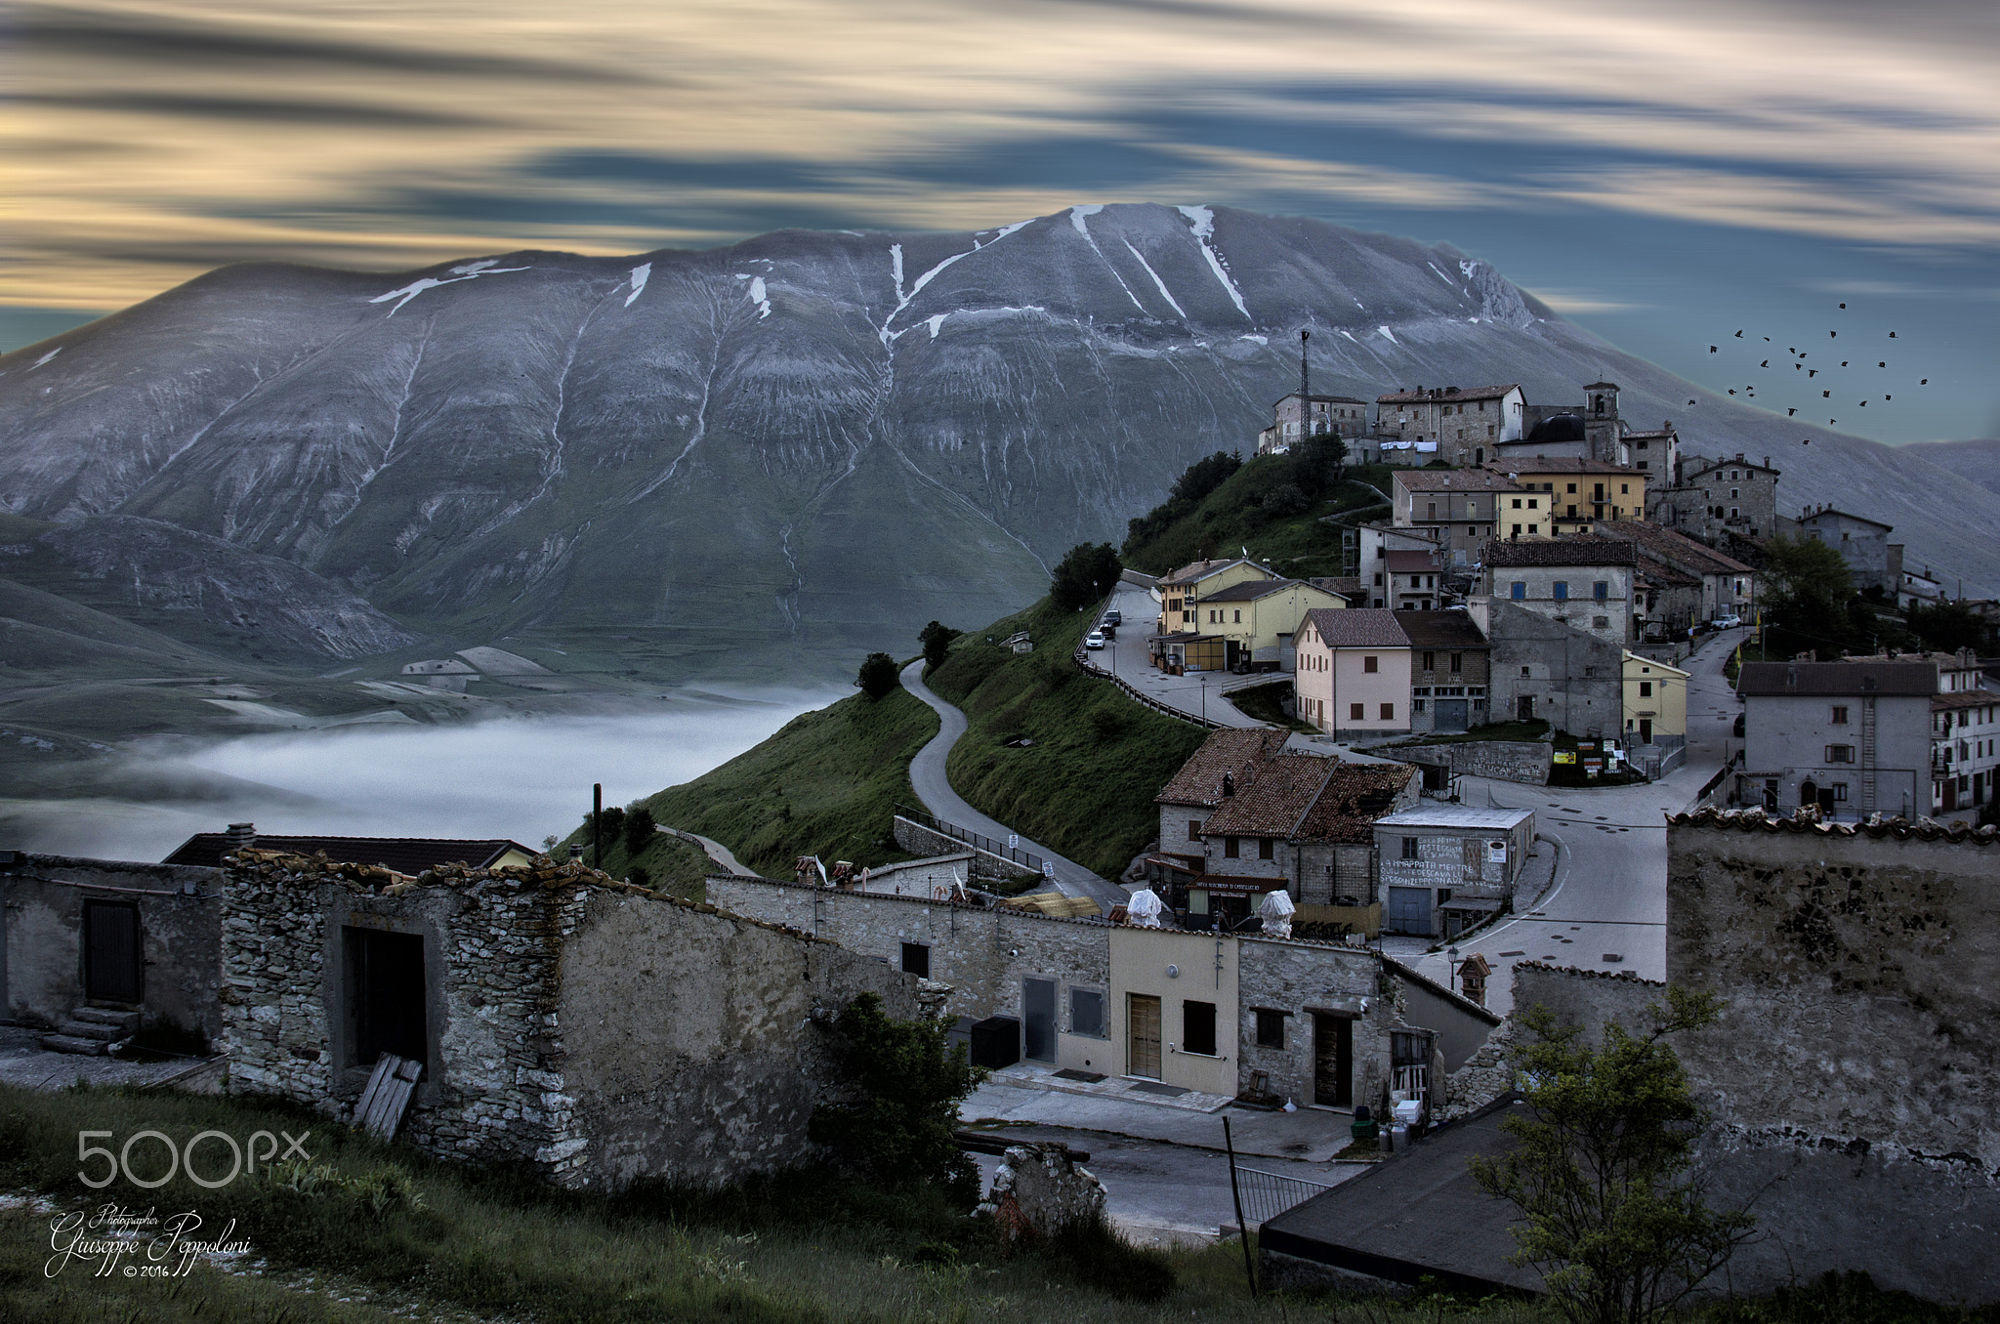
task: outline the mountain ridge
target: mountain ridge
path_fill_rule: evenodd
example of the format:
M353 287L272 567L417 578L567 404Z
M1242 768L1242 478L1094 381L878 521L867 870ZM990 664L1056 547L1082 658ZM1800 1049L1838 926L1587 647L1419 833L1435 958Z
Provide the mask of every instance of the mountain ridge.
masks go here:
M1869 503L1919 558L1953 565L1970 584L2000 589L2000 553L1965 530L2000 525L2000 495L1979 491L1948 521L1934 507L1943 470L1858 438L1795 425L1699 390L1579 329L1459 249L1227 207L1083 206L973 233L783 231L727 247L599 258L524 249L384 275L257 263L219 269L129 309L0 358L0 512L63 525L105 516L169 526L296 567L328 603L351 596L382 617L304 644L331 657L356 655L381 630L471 636L620 627L700 639L681 659L695 669L758 663L829 674L927 619L994 620L1037 595L1048 566L1073 542L1114 540L1198 454L1250 444L1276 397L1297 384L1296 330L1310 325L1315 388L1367 397L1413 384L1517 379L1536 403L1581 399L1581 383L1610 375L1641 427L1671 418L1691 454L1770 454L1785 472L1782 505Z

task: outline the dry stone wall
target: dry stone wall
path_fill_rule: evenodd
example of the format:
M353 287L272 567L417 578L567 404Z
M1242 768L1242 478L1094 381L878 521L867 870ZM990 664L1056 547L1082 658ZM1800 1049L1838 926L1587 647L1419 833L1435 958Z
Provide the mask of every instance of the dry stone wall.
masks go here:
M1404 761L1447 766L1454 773L1545 786L1549 777L1550 745L1532 741L1466 741L1431 744L1410 744L1376 747L1370 752Z

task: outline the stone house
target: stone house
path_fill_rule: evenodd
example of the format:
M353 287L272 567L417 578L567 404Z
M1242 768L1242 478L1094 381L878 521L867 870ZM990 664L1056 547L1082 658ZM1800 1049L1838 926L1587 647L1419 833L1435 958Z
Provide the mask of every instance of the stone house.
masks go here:
M1936 818L1954 817L1971 821L1983 807L2000 801L2000 688L1995 688L1980 659L1968 649L1956 653L1932 652L1849 657L1844 662L1865 664L1924 663L1935 669L1936 685L1931 699L1932 789L1929 813Z
M848 893L738 876L709 878L710 895L734 911L816 933L857 953L895 966L920 946L932 978L950 986L946 1008L961 1018L1018 1017L1024 1057L1036 1065L1226 1096L1246 1094L1345 1111L1362 1102L1378 1107L1399 1073L1427 1088L1437 1072L1453 1070L1477 1049L1500 1019L1368 948L1264 936L1130 927L1097 920L1065 920L1005 908Z
M1491 539L1508 536L1513 523L1523 524L1524 534L1540 515L1539 505L1547 500L1545 494L1531 494L1501 474L1482 469L1399 469L1392 478L1392 522L1396 527L1427 530L1443 550L1449 566L1466 567L1477 563L1484 545Z
M1273 406L1273 424L1259 432L1257 454L1282 453L1302 437L1329 434L1350 440L1364 436L1368 431L1368 402L1352 397L1293 391L1280 398Z
M1359 527L1357 539L1357 578L1361 596L1350 600L1348 605L1395 609L1405 604L1395 601L1396 595L1407 592L1435 603L1438 596L1435 579L1428 586L1410 581L1412 574L1442 572L1445 561L1433 530L1372 523ZM1388 560L1391 554L1419 554L1426 568L1419 572L1414 561L1405 556L1397 562L1399 568L1393 581Z
M1410 730L1411 673L1410 642L1393 611L1373 608L1351 608L1340 612L1309 611L1296 637L1297 666L1294 675L1295 704L1299 717L1323 731L1342 736L1373 736L1404 733Z
M1419 733L1460 733L1489 721L1490 646L1468 611L1455 609L1443 611L1397 611L1396 620L1410 642L1412 688L1409 702L1411 731Z
M217 872L215 868L102 860L0 851L0 1004L8 1020L49 1030L46 1046L68 1051L100 1054L112 1043L144 1030L203 1046L221 1033Z
M1484 593L1467 604L1471 615L1489 640L1491 652L1491 708L1494 720L1547 720L1556 728L1578 736L1614 737L1623 727L1622 661L1633 631L1632 602L1638 557L1631 544L1589 537L1572 537L1554 541L1489 544Z
M701 1187L794 1165L811 1146L805 1131L814 1106L839 1088L815 1024L865 991L880 996L889 1015L911 1017L922 1008L918 981L885 965L801 933L625 885L575 863L487 869L447 864L410 878L387 869L247 848L226 859L220 884L223 1039L231 1050L229 1090L287 1098L336 1116L356 1100L379 1053L392 1053L423 1064L402 1134L419 1148L442 1157L520 1165L560 1185L615 1190L652 1178Z
M1800 535L1819 540L1836 549L1848 567L1854 587L1858 589L1874 588L1893 599L1900 587L1903 571L1903 545L1890 543L1891 525L1823 505L1802 513L1797 523Z
M1776 497L1780 471L1772 466L1768 455L1757 463L1739 452L1733 458L1699 459L1673 470L1671 482L1657 482L1649 492L1649 521L1719 546L1733 538L1768 539L1779 531Z
M1524 397L1518 384L1467 388L1451 387L1406 390L1377 396L1376 437L1417 445L1436 443L1436 458L1454 466L1478 466L1497 453L1497 446L1522 436Z
M1736 685L1744 705L1745 753L1737 779L1737 801L1779 813L1810 804L1827 816L1864 818L1877 812L1914 816L1932 812L1933 698L1939 696L1936 664L1921 660L1745 662Z
M1510 908L1517 880L1534 845L1535 821L1532 811L1425 802L1376 820L1373 825L1381 898L1385 907L1384 929L1389 932L1449 938Z
M1205 858L1201 826L1210 814L1240 789L1248 787L1266 765L1283 751L1289 735L1283 731L1270 728L1226 729L1213 730L1154 798L1159 810L1159 851L1182 858L1192 868L1201 868Z
M1647 521L1600 521L1596 535L1633 542L1649 591L1641 599L1639 631L1652 639L1685 638L1691 626L1732 614L1747 622L1755 619L1757 580L1754 568L1680 532Z
M1541 493L1546 506L1547 526L1540 531L1557 536L1589 532L1596 522L1604 520L1642 520L1645 515L1646 474L1633 469L1595 459L1507 457L1504 475L1524 491Z

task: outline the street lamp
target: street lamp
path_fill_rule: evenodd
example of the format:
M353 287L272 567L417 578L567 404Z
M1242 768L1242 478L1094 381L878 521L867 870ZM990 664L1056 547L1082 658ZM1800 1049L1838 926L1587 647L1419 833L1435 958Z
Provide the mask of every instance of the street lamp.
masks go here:
M1199 679L1201 690L1201 719L1203 724L1206 725L1205 712L1205 701L1206 673L1205 671L1200 674Z
M1457 992L1456 983L1460 950L1456 945L1452 945L1447 948L1448 964L1448 987L1452 992Z

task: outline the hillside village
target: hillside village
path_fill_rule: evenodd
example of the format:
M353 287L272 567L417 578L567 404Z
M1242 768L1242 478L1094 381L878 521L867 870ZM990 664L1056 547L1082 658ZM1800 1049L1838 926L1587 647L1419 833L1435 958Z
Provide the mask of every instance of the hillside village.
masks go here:
M1735 1261L1736 1290L1769 1291L1802 1272L1861 1267L1883 1286L1965 1303L2000 1297L1991 1265L1936 1278L1937 1246L2000 1220L1992 952L2000 697L1991 603L1951 601L1948 570L1907 565L1888 525L1828 507L1788 515L1767 457L1700 457L1700 438L1623 419L1614 382L1588 383L1579 402L1529 403L1518 386L1418 386L1365 400L1311 393L1302 357L1300 389L1279 399L1242 472L1303 473L1324 490L1266 503L1270 529L1329 542L1339 564L1220 546L1147 574L1132 553L1172 512L1137 519L1125 556L1085 573L1080 610L1058 602L1017 627L942 633L845 704L921 700L942 730L910 756L898 803L868 810L870 839L801 842L789 868L753 869L714 836L623 810L610 865L602 808L568 844L274 835L247 823L197 836L157 864L3 853L5 1015L33 1033L21 1052L93 1062L150 1035L197 1050L182 1084L298 1105L457 1162L519 1164L555 1186L614 1193L662 1180L725 1184L776 1172L813 1146L815 1104L845 1088L817 1045L832 1009L870 993L897 1016L943 1015L970 1062L991 1072L962 1115L1080 1136L1109 1131L1208 1152L1226 1115L1251 1164L1317 1163L1310 1177L1267 1173L1260 1260L1270 1281L1446 1279L1473 1290L1542 1290L1505 1256L1504 1212L1468 1194L1466 1153L1492 1152L1515 1097L1505 1064L1529 1007L1548 1008L1595 1037L1674 985L1717 993L1724 1020L1680 1039L1696 1094L1719 1101L1701 1147L1735 1195L1759 1183L1765 1243ZM952 751L977 696L1032 681L1104 708L1085 739L1166 758L1172 773L1140 789L1148 839L1121 870L1096 870L962 797ZM1909 650L1796 652L1800 546L1811 542L1871 628L1914 638ZM1218 1196L1214 1168L1143 1217L1124 1205L1116 1170L1061 1176L1137 1226L1186 1226ZM701 854L699 886L677 897L631 863L663 843ZM1926 647L1945 607L1984 628L1984 647ZM1909 1100L1907 1083L1949 1071L1954 1102ZM1087 833L1095 789L1080 778L1039 799L1076 798ZM1178 500L1205 500L1240 467L1233 457ZM1019 732L993 743L1010 758L1045 754Z

